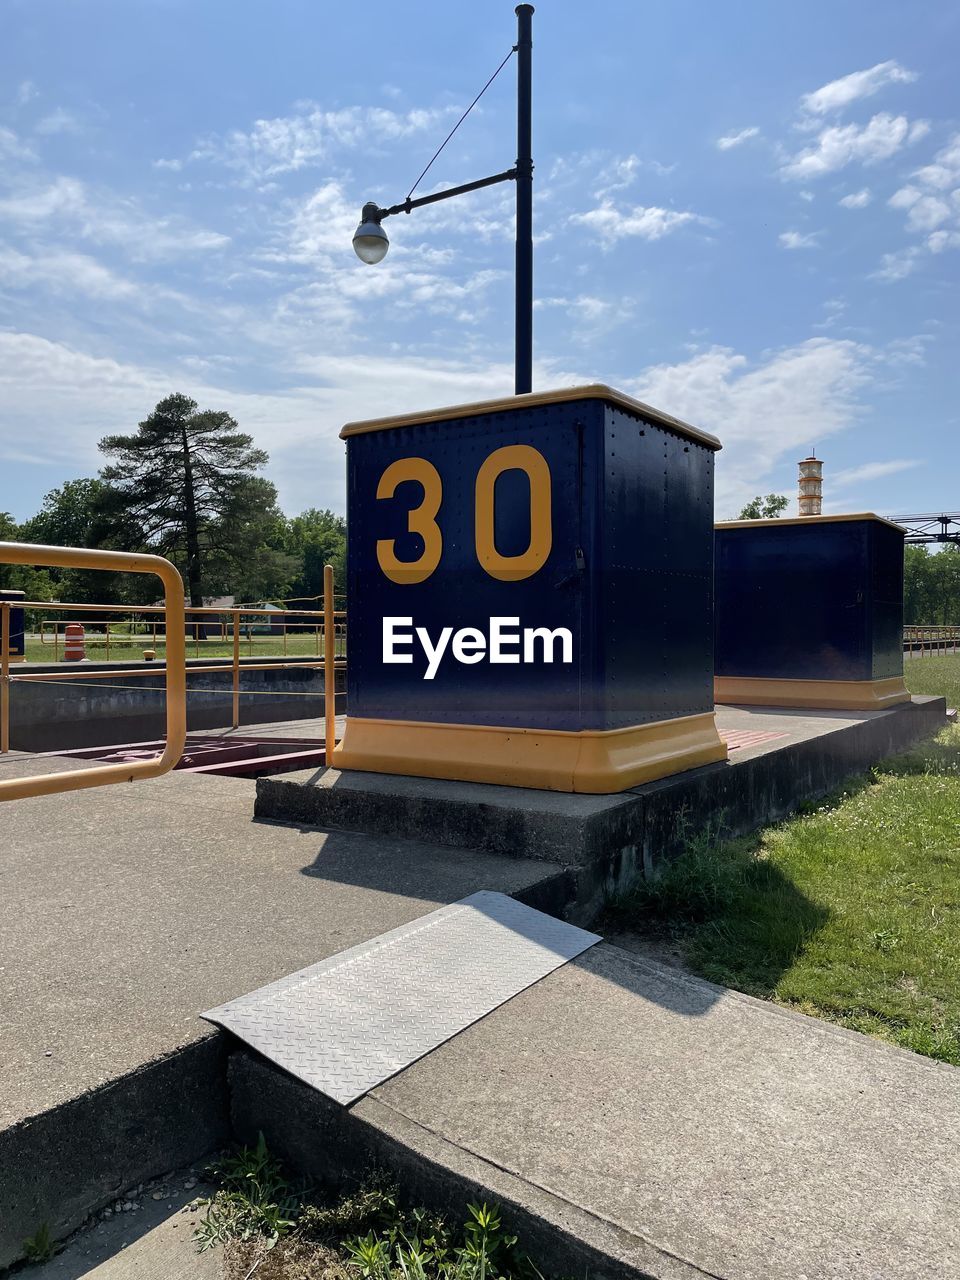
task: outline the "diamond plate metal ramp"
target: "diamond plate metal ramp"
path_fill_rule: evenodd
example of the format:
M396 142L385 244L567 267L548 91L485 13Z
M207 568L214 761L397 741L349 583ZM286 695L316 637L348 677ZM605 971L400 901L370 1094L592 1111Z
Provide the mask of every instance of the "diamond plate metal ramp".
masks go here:
M353 1102L600 940L599 936L565 923L496 892L481 891L201 1015L228 1030L277 1065L343 1105Z

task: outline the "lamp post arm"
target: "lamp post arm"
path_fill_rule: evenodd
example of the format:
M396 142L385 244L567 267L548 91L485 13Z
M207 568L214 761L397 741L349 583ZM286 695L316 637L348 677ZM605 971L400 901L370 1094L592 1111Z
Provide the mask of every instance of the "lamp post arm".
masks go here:
M509 180L517 180L517 169L513 168L501 173L414 199L408 198L403 202L384 209L373 206L375 213L371 210L374 221L379 222L385 217L401 213L409 213L414 209L456 196ZM365 213L370 206L364 206Z

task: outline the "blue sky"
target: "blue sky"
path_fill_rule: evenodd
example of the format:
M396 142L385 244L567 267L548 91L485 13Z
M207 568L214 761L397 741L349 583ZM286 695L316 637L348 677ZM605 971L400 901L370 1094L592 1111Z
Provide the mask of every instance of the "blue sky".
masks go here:
M161 396L182 389L208 407L227 407L269 453L284 510L344 505L342 422L500 394L512 391L512 184L506 184L388 221L392 250L378 268L359 263L349 243L363 201L397 202L516 37L513 4L367 0L365 6L241 0L5 0L0 78L0 508L26 518L49 488L99 468L96 440L143 419ZM957 287L960 258L960 102L956 74L960 10L946 3L646 4L541 0L534 18L536 389L603 380L720 435L717 515L729 516L755 491L795 491L796 460L814 444L825 463L827 509L905 512L960 508ZM510 167L515 155L515 61L511 61L431 171L425 191Z

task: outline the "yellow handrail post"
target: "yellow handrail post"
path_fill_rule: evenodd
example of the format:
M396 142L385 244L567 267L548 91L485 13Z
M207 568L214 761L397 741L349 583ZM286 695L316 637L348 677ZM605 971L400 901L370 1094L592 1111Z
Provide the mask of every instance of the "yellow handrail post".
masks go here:
M325 727L325 761L327 768L331 766L335 742L335 642L334 599L334 571L332 565L324 565L324 705Z
M240 615L238 610L233 610L233 657L232 661L233 683L233 729L239 728L240 710Z
M4 601L0 606L0 753L4 754L9 752L9 700L10 688L9 661L11 605Z
M84 789L121 781L131 781L159 776L174 768L182 754L186 736L186 687L184 601L183 582L176 568L164 558L146 554L4 542L0 542L0 564L39 565L51 567L93 569L156 574L163 582L165 603L163 610L167 629L166 686L166 744L162 754L151 759L105 765L70 772L0 780L0 801ZM9 620L4 616L3 629L6 638L0 642L3 679L0 684L5 686L8 679Z

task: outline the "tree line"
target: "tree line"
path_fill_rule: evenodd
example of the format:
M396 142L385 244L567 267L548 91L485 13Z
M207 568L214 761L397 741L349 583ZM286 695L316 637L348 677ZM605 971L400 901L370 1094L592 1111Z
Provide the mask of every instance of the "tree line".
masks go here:
M133 434L107 436L98 443L106 462L97 477L72 480L46 494L39 512L19 525L6 513L0 511L0 540L157 553L171 560L182 573L191 605L200 607L205 599L232 594L238 602L301 600L322 595L324 564L333 563L338 590L343 589L346 530L344 517L313 507L290 519L278 508L276 486L259 474L269 458L224 410L199 410L195 401L179 393L163 398ZM157 582L148 575L116 574L92 571L0 566L0 587L23 589L29 599L95 603L146 604L157 595Z

